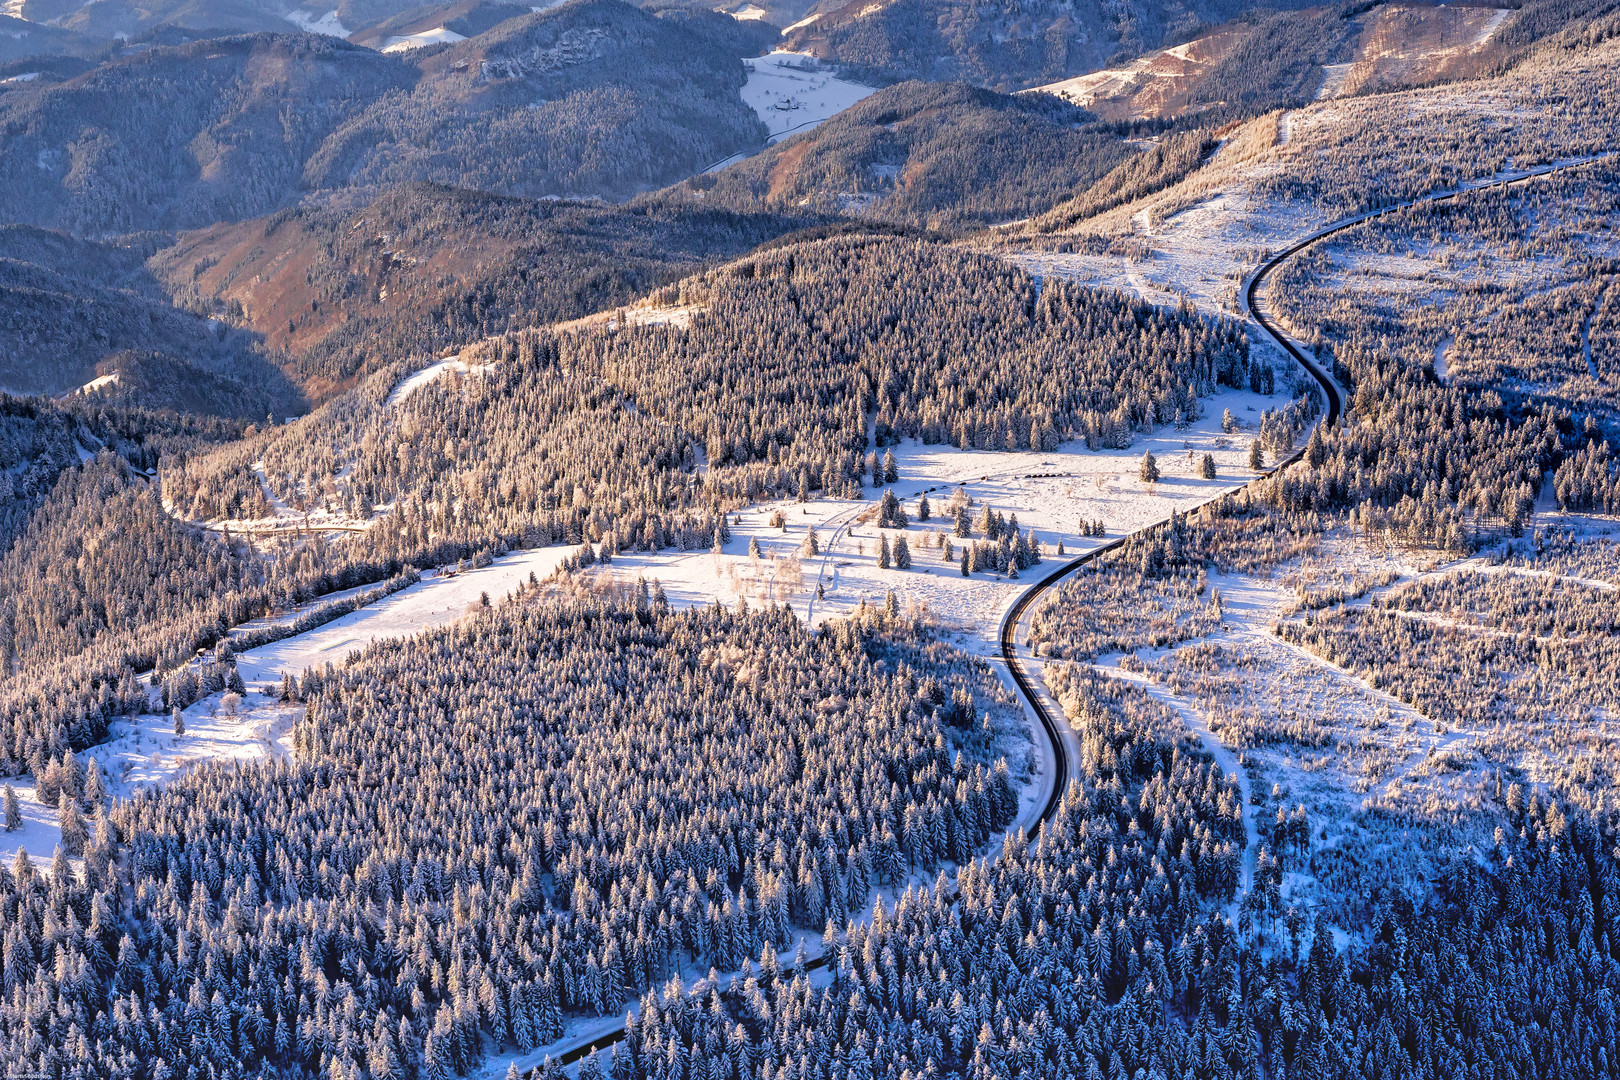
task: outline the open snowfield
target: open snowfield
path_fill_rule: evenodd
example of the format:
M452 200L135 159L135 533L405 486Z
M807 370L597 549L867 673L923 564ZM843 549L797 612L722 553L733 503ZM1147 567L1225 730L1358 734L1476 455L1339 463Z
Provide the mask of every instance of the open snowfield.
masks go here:
M893 543L903 532L878 529L868 517L883 489L868 487L868 501L820 499L763 503L735 514L731 540L720 555L704 552L623 553L597 574L631 582L640 577L659 580L673 604L786 602L815 624L852 613L862 604L882 605L889 591L959 635L962 646L976 652L995 652L1000 613L1040 572L1055 567L1058 543L1071 555L1195 507L1254 477L1246 464L1250 435L1221 432L1221 414L1228 409L1252 432L1263 410L1284 405L1284 397L1230 391L1204 400L1205 416L1181 431L1163 427L1124 450L1089 450L1075 442L1051 452L993 452L908 441L894 448L899 482L891 485L912 521L904 532L914 560L910 570L879 568L880 533ZM958 560L944 563L938 542L952 531L944 506L959 486L972 501L971 517L986 504L1040 536L1047 561L1018 580L981 572L962 578ZM1143 451L1152 451L1159 464L1162 479L1150 486L1138 478ZM1218 478L1208 481L1196 473L1206 451L1216 459ZM814 528L822 552L813 558L800 555L806 534ZM935 515L927 522L917 520L918 499L926 493ZM1083 536L1086 523L1100 519L1107 530L1104 538ZM760 559L748 556L751 539L759 543ZM773 527L769 520L780 511L786 528ZM964 540L950 537L959 556Z
M422 387L454 373L463 375L480 373L485 369L481 366L468 365L458 354L425 366L404 379L395 387L386 400L387 405L394 406Z
M389 37L381 51L385 53L399 53L436 44L457 42L466 40L464 35L443 27L439 27L409 35Z
M1303 807L1310 823L1311 852L1343 850L1347 859L1396 860L1418 875L1434 872L1429 860L1456 857L1445 845L1425 851L1408 845L1427 838L1424 823L1467 830L1492 798L1498 776L1550 791L1603 779L1588 763L1610 760L1620 733L1620 715L1581 727L1557 725L1557 738L1517 738L1496 724L1458 725L1436 717L1277 634L1278 625L1312 618L1301 598L1341 592L1345 609L1364 608L1404 585L1459 574L1553 577L1579 587L1611 590L1618 575L1600 564L1611 555L1620 522L1542 509L1532 525L1609 543L1543 569L1515 559L1500 565L1500 548L1461 560L1409 552L1344 528L1328 533L1314 552L1255 573L1209 573L1208 585L1222 593L1222 626L1206 637L1166 647L1100 657L1093 666L1106 674L1134 683L1178 710L1228 771L1239 768L1255 797L1250 819L1263 824ZM1298 857L1281 884L1283 903L1309 909L1337 901L1337 885L1319 881ZM1410 618L1456 623L1450 616L1402 611ZM1039 671L1043 662L1019 649L1025 665ZM1386 822L1408 822L1408 827L1388 836ZM1488 844L1489 818L1479 840Z
M342 662L349 652L361 650L376 639L407 637L457 620L486 593L493 604L528 581L531 573L543 580L573 549L558 546L516 552L497 559L487 567L456 572L444 570L423 577L422 581L359 610L307 632L237 655L238 672L251 691L271 683L279 684L282 673L298 675L307 669Z
M249 761L291 753L284 737L304 712L301 704L284 704L263 689L279 689L283 672L296 677L309 669L342 664L348 654L382 638L402 638L458 620L486 594L494 605L531 577L546 578L573 548L551 547L513 553L479 569L431 571L418 583L310 631L237 654L237 668L248 692L235 702L227 692L208 695L183 711L185 734L175 737L172 719L166 714L121 718L112 723L107 740L80 756L101 762L111 794L127 798L145 787L167 783L203 762L221 760ZM54 811L32 803L32 780L26 777L14 782L27 814L40 820L19 833L0 834L0 858L26 844L32 854L50 855L58 837ZM324 596L305 607L328 603L375 585ZM282 622L297 617L294 611L279 617ZM251 629L263 624L258 620L239 629Z
M335 9L317 17L303 10L294 10L285 15L286 19L305 32L344 38L349 37L350 31L343 26Z
M17 794L23 822L16 831L0 832L0 858L8 870L12 868L18 850L26 850L36 868L47 869L61 840L61 830L58 824L56 806L42 806L36 798L34 778L25 775L6 780Z
M874 88L843 80L828 71L810 54L777 51L762 57L743 59L749 73L741 94L743 101L756 111L769 131L768 141L773 143L790 134L810 129L875 92Z

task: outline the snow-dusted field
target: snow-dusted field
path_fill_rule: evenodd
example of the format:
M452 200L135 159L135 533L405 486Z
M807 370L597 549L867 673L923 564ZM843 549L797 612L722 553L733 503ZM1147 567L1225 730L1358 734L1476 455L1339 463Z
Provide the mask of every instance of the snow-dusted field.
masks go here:
M457 42L465 40L465 36L444 27L439 27L409 35L389 37L381 51L385 53L399 53L436 44Z
M300 29L306 32L344 38L349 37L350 31L343 26L335 9L317 17L303 10L296 10L286 13L285 18Z
M1284 405L1284 397L1228 391L1204 400L1205 416L1181 431L1163 427L1126 449L1089 451L1076 442L1050 452L993 452L908 442L894 448L899 480L892 487L912 521L904 532L914 560L909 570L879 568L880 532L892 543L901 533L862 520L882 490L869 487L864 501L821 499L764 503L739 512L723 554L697 552L623 553L593 576L660 581L672 603L786 603L816 624L849 614L862 604L881 605L892 590L903 605L923 609L957 634L964 648L993 654L1001 612L1040 572L1056 565L1056 546L1073 555L1196 506L1253 478L1246 452L1262 410ZM969 514L976 517L984 504L1034 530L1045 546L1045 563L1017 580L982 572L963 578L957 558L946 564L938 543L953 527L944 507L958 486L974 501ZM1162 478L1151 486L1138 477L1144 450L1156 455ZM1222 434L1221 413L1228 408L1249 431ZM1217 479L1205 480L1197 472L1206 451L1217 461ZM822 552L813 558L802 555L806 534L814 528ZM926 522L917 519L918 499L927 493L935 516ZM1104 538L1083 536L1086 523L1100 519L1107 530ZM785 529L769 524L777 511L785 517ZM749 557L750 541L758 541L760 558ZM950 538L959 556L964 541Z
M741 92L742 100L757 112L769 131L769 142L775 142L789 134L809 129L875 92L873 88L840 79L827 70L810 54L779 51L743 61L749 72L747 81Z
M111 794L126 798L144 787L168 782L201 763L217 760L254 760L291 753L284 736L302 715L302 705L281 703L267 688L279 691L282 673L297 677L309 669L342 664L347 655L379 639L407 637L460 619L487 594L493 605L534 576L543 580L574 549L550 547L509 554L480 569L431 572L420 582L308 632L237 654L237 668L248 692L235 702L225 693L211 694L183 710L185 733L175 737L170 715L119 718L111 725L108 740L81 755L101 762ZM27 833L0 834L0 845L27 845L33 855L37 836L49 841L42 854L49 856L60 831L47 837L32 826ZM31 779L14 782L27 812L32 792ZM38 808L42 820L55 830L55 809ZM366 587L321 597L310 606L325 604Z
M16 831L0 832L0 858L7 869L11 868L19 850L26 850L36 868L44 869L48 867L61 840L61 830L58 824L56 806L42 806L36 798L34 779L28 776L18 776L7 781L18 796L23 822Z
M306 669L341 663L350 651L358 651L377 639L407 637L457 620L486 593L493 605L528 581L531 573L543 580L573 550L563 545L517 552L497 559L487 567L456 572L440 571L380 601L307 632L237 655L237 669L250 690L280 681L282 673L299 675Z
M422 387L454 373L463 375L479 373L486 369L482 366L470 365L458 355L437 361L422 368L405 378L395 387L386 400L386 404L390 406L396 405Z

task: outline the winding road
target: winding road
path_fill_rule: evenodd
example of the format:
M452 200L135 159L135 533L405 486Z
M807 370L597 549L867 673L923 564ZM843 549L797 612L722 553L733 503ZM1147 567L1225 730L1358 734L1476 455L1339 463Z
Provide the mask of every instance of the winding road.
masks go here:
M1340 389L1310 354L1295 344L1262 305L1261 289L1265 279L1289 259L1324 239L1373 219L1418 205L1454 199L1464 194L1502 188L1587 165L1616 155L1601 154L1518 172L1468 187L1438 193L1349 216L1311 233L1264 261L1244 282L1240 292L1246 315L1280 348L1304 368L1320 386L1327 402L1321 424L1332 427L1342 415L1343 399ZM1049 590L1084 566L1166 522L1167 518L1091 550L1055 569L1017 597L1002 619L999 632L1000 649L1016 687L1039 722L1053 751L1052 788L1038 818L1042 824L1055 817L1070 780L1072 731L1056 716L1020 659L1018 650L1019 626L1034 610L1036 604ZM560 1064L569 1065L624 1038L623 1022L611 1030L598 1032L557 1056ZM1306 447L1301 446L1265 473L1215 498L1219 498L1264 481L1303 458ZM807 962L810 969L824 967L827 958L819 956ZM1246 823L1249 808L1244 806Z

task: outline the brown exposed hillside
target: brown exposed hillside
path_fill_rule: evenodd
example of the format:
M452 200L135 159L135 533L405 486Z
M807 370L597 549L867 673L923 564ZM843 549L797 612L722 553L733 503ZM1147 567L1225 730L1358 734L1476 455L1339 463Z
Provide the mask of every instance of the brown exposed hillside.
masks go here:
M1507 61L1511 50L1498 34L1513 12L1488 5L1409 4L1383 4L1353 15L1329 8L1245 19L1222 27L1186 43L1149 53L1123 65L1093 72L1040 87L1110 120L1124 121L1172 117L1237 104L1242 99L1270 93L1270 100L1253 100L1259 107L1288 106L1311 99L1399 89L1483 75Z
M356 376L405 356L430 353L496 333L572 318L615 306L713 260L734 255L791 230L797 219L732 213L708 207L622 207L509 198L427 185L407 185L359 210L304 208L187 233L151 261L151 268L181 302L257 331L313 401L350 385Z
M1322 92L1323 97L1390 90L1479 76L1497 66L1510 51L1495 35L1512 13L1507 7L1442 5L1434 6L1389 6L1375 9L1359 19L1360 32L1351 63L1328 66Z

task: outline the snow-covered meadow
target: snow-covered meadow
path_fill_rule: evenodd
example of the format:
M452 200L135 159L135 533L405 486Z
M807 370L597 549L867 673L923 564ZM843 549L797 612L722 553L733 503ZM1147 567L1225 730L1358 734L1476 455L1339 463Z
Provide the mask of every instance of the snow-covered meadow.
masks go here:
M303 10L293 10L285 15L286 19L305 32L342 38L347 38L351 32L341 23L338 12L334 9L318 16Z
M385 43L381 51L385 53L400 53L437 44L453 43L466 40L464 35L443 26L412 34L390 37Z
M1248 445L1263 410L1282 406L1284 398L1233 391L1204 399L1205 415L1182 430L1161 427L1125 449L1091 450L1072 442L1047 453L979 451L907 441L893 448L899 481L868 489L868 499L764 502L733 514L732 537L721 552L623 553L593 574L630 582L643 577L660 581L672 603L786 603L814 624L853 613L861 604L882 605L891 590L903 606L926 612L975 652L994 652L1001 613L1040 571L1055 567L1058 544L1071 556L1199 505L1255 476L1247 466ZM982 572L963 578L958 559L945 563L940 542L948 537L959 555L964 540L953 537L945 506L960 487L972 501L970 517L988 506L1036 533L1044 546L1045 564L1020 580ZM894 490L910 519L907 530L878 529L873 512L885 486ZM891 543L904 534L914 562L909 570L879 567L881 536ZM1162 477L1151 485L1139 479L1143 453L1153 452ZM1215 458L1217 477L1205 480L1199 472L1205 452ZM1228 409L1247 431L1222 432L1222 415ZM820 554L804 555L806 534L815 530ZM918 502L926 494L932 518L918 520ZM1087 524L1101 520L1106 536L1086 536ZM751 542L759 546L759 558L749 555ZM770 523L780 513L783 526Z
M278 700L282 674L298 677L307 670L342 664L350 652L359 651L377 639L406 637L456 621L484 602L497 603L532 579L546 579L572 550L562 546L511 553L475 570L447 568L425 574L420 582L307 632L237 654L236 663L247 692L241 696L222 691L204 697L182 711L184 733L176 736L171 715L162 713L120 718L111 723L107 740L79 755L86 766L92 759L101 765L111 795L127 798L148 787L169 782L201 764L213 761L250 761L291 754L286 735L303 713L303 706ZM34 802L32 778L13 780L28 823L24 829L0 836L0 858L11 858L19 846L48 859L60 837L54 809ZM295 610L271 620L257 620L237 629L243 633L298 617ZM316 607L377 586L366 586L317 598L305 607ZM155 689L151 691L155 709L160 701Z
M873 88L838 78L810 54L776 51L761 57L747 58L743 61L748 70L747 81L741 92L742 100L757 112L769 131L768 142L775 142L790 134L810 129L875 92Z

